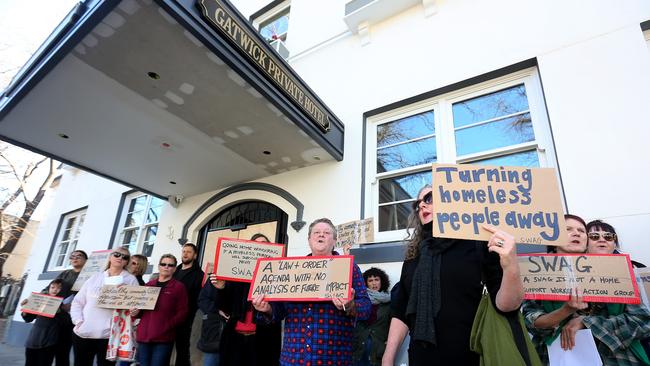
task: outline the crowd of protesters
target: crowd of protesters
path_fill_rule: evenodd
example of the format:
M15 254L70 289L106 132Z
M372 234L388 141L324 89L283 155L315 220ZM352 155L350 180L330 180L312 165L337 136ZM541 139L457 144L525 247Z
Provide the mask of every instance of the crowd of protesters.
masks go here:
M157 262L157 274L145 283L143 276L148 266L147 256L130 254L126 248L116 248L111 253L104 271L89 278L77 293L71 289L89 256L82 250L73 251L69 257L72 268L63 272L42 291L47 294L64 298L55 316L51 317L22 313L25 322L35 321L25 345L26 365L68 365L72 346L75 366L120 365L162 366L172 364L172 352L176 350L175 366L190 366L192 325L198 308L202 313L199 341L194 346L203 352L203 366L310 365L393 365L397 351L406 335L410 333L409 365L447 364L478 365L479 358L469 350L469 329L485 282L493 302L505 316L523 311L526 325L543 363L548 364L545 346L560 337L563 349L573 349L577 330L587 328L591 330L604 365L647 365L650 313L644 305L586 303L576 288L567 302L525 301L516 263L514 238L505 232L490 228L492 235L488 243L433 238L431 232L431 187L423 187L413 207L406 256L399 282L390 290L390 279L383 270L373 267L362 273L355 263L352 269L352 298L320 302L266 302L263 293L248 301L249 283L219 280L214 274L204 274L197 262L198 249L193 243L183 244L179 264L174 254L163 254ZM553 248L558 253L618 253L618 238L613 226L601 221L585 222L578 216L566 215L567 243ZM152 286L161 288L153 310L132 309L114 310L97 307L97 298L104 284ZM329 219L318 219L308 227L309 256L335 256L336 228ZM266 236L256 233L250 240L271 242ZM527 365L533 356L526 354Z

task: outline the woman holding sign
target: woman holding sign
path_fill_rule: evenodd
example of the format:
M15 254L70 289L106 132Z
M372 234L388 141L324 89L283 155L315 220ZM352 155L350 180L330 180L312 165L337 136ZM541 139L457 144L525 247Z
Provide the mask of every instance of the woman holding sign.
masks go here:
M575 345L575 336L577 331L583 329L590 329L595 341L604 366L617 365L650 365L650 359L640 342L642 340L650 335L650 311L642 304L638 305L606 303L590 303L587 311L583 314L575 314L571 320L562 328L562 349L572 349ZM598 254L613 254L618 245L616 234L612 226L599 220L590 222L587 226L588 243L587 252Z
M105 285L137 285L137 279L126 270L129 263L130 253L127 248L117 248L110 255L105 271L94 275L85 282L73 300L70 313L74 326L73 346L75 358L74 366L91 366L96 356L98 365L111 365L115 363L106 360L106 354L110 332L110 327L113 310L98 307L97 302L101 289Z
M141 310L135 309L131 310L131 316L141 316L136 337L138 343L138 347L136 355L138 363L142 366L164 366L169 365L172 351L176 337L176 328L186 319L188 312L188 296L185 286L179 281L173 278L177 263L176 257L171 254L163 254L159 262L159 277L148 282L145 286L153 286L161 288L154 310Z
M409 330L412 337L409 346L409 365L479 365L479 355L470 351L470 334L473 322L483 291L482 278L489 292L494 306L507 317L517 319L519 306L523 298L523 290L518 267L514 238L506 232L490 227L484 227L493 234L487 243L467 240L437 238L432 236L432 187L426 186L421 189L415 202L409 223L410 232L406 256L393 303L393 311L386 348L381 365L392 366L397 351ZM523 330L520 334L515 334L515 341L524 359L528 359Z

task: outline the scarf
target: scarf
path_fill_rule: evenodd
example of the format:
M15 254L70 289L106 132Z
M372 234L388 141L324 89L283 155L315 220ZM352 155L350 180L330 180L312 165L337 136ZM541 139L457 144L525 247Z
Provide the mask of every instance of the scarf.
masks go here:
M407 317L414 314L415 318L411 335L412 339L427 342L436 345L435 321L441 306L441 295L440 270L442 259L442 254L457 241L453 239L428 237L419 243L419 256L418 265L415 271L412 284L406 311ZM431 224L425 225L425 237L431 234Z
M369 297L372 304L375 305L382 303L386 303L390 302L391 298L390 294L386 292L382 292L369 289L367 289L367 293Z

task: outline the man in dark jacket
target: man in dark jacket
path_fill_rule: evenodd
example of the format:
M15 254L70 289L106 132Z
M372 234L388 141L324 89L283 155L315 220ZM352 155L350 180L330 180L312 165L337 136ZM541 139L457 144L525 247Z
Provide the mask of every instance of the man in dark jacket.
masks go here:
M199 294L201 290L204 273L199 266L196 260L198 252L196 245L191 243L185 243L182 248L181 263L177 268L173 276L177 280L183 283L186 287L188 298L188 312L186 320L177 328L175 347L176 345L176 357L175 366L191 366L189 346L190 345L191 329L197 309L197 303Z

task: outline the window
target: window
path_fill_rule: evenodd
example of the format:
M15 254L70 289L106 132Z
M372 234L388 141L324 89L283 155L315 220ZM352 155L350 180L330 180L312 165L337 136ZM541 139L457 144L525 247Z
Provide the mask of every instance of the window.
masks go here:
M263 37L269 42L273 42L278 40L286 42L289 23L290 5L290 1L283 1L278 4L258 15L256 13L253 23Z
M650 30L647 30L643 32L644 36L645 39L649 49L650 49Z
M548 155L552 153L550 134L538 77L535 69L529 69L502 78L434 97L369 118L367 122L367 166L366 203L366 211L375 218L378 241L403 239L412 203L421 187L431 183L431 163L463 163L538 167L548 165L545 161L554 161Z
M127 247L132 254L138 253L150 257L155 243L161 211L165 201L155 197L139 192L134 192L125 197L119 223L120 227L114 247Z
M62 215L56 234L54 251L50 260L49 270L61 270L69 267L68 256L76 249L80 235L81 230L83 226L86 214L86 208Z

